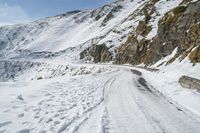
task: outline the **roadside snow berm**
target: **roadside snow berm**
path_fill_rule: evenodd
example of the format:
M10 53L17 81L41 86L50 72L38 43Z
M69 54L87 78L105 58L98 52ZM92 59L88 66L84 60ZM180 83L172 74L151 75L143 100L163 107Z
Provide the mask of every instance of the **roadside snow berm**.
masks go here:
M200 91L200 80L198 79L193 78L188 76L182 76L179 80L180 85L185 88L192 89L198 89L196 90Z

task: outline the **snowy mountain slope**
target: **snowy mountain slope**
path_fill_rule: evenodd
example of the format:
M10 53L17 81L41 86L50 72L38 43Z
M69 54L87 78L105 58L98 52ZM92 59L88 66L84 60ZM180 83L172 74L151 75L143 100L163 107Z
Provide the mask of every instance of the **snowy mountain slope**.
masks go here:
M163 17L165 13L177 6L181 3L181 0L168 0L170 1L162 0L157 3L151 0L146 1L140 0L119 0L95 10L81 11L75 11L53 17L51 17L33 22L25 24L21 24L12 26L7 26L1 27L0 32L0 42L1 58L10 58L21 57L29 55L34 52L55 52L72 49L74 50L66 54L69 56L73 53L73 57L79 58L79 55L82 51L95 44L104 44L108 47L112 54L113 58L115 57L116 51L121 44L125 43L129 35L134 34L139 22L145 19L144 9L151 3L156 3L155 6L156 11L151 17L149 25L152 25L152 30L147 36L148 40L156 35L158 20Z
M66 49L70 47L74 47L81 44L85 43L93 39L97 39L102 37L109 33L115 27L125 18L131 13L127 12L134 11L129 8L135 8L142 4L138 4L138 1L132 2L130 5L128 1L123 2L119 1L108 6L108 8L104 7L93 11L77 11L70 13L65 14L54 17L41 20L32 23L21 25L2 27L0 31L1 31L1 37L2 43L1 41L2 46L1 50L6 50L11 52L14 50L30 50L31 52L46 51L54 52ZM109 26L102 26L102 21L110 11L114 8L118 6L118 5L122 6L119 13L117 14L121 16L109 23ZM98 14L101 18L96 22L96 18ZM137 3L138 6L134 7Z

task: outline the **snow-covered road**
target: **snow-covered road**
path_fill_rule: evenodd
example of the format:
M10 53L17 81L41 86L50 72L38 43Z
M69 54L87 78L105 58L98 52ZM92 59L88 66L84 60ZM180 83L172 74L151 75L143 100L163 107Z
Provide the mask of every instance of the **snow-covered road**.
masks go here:
M27 133L31 132L36 133L62 133L60 132L69 133L146 133L200 133L200 122L199 118L185 111L177 106L155 90L150 84L145 81L141 72L124 67L110 66L100 66L105 70L100 73L86 74L69 77L67 76L62 76L57 78L32 81L23 83L19 82L13 83L1 83L0 86L1 91L0 98L0 133L10 133L14 132L23 133ZM17 95L20 91L21 96Z
M88 120L82 128L80 128L80 132L86 133L93 133L98 130L93 127L99 127L98 132L99 131L103 133L113 132L124 133L200 133L200 122L193 117L177 107L172 103L171 103L162 96L153 91L143 78L141 77L140 72L128 70L129 69L121 69L122 72L117 76L110 80L106 85L105 97L104 101L101 106L101 109L98 109L99 111L93 113L93 117L89 118L93 120ZM100 127L97 123L101 124ZM100 117L102 118L97 118L97 116Z

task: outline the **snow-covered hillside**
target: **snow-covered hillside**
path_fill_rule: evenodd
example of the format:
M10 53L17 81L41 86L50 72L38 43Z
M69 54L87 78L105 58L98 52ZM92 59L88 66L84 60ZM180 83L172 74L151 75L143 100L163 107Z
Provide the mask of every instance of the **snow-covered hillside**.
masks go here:
M74 53L73 58L75 55L78 59L81 51L93 44L103 44L105 43L107 47L111 47L110 51L114 52L118 46L125 42L128 37L133 31L137 26L140 20L144 19L144 15L141 10L150 1L136 0L119 0L113 3L94 10L78 11L74 11L53 17L51 17L33 22L11 26L5 26L0 28L0 52L1 50L0 58L12 58L20 56L25 56L29 55L34 52L57 52L65 50L73 49L68 55ZM158 20L167 12L175 7L180 4L181 0L162 0L155 5L157 15L153 13L152 19L150 25L154 26L153 27L152 31L148 34L147 38L151 38L156 35Z
M56 52L67 49L73 47L86 47L94 43L98 43L101 39L101 43L115 39L111 36L119 36L115 40L119 42L120 36L124 36L113 32L115 30L125 30L123 34L130 32L130 26L134 24L129 22L129 23L123 26L121 23L135 10L145 2L135 1L131 3L127 1L122 1L116 2L110 5L105 6L96 10L88 11L75 11L41 20L40 20L26 24L11 26L2 27L0 31L1 49L1 57L8 57L8 55L15 56L16 53L23 53L47 51L50 52ZM119 17L114 18L109 22L108 22L103 25L103 21L112 9L116 11L115 15ZM118 42L114 45L119 44Z
M200 133L200 94L197 88L188 89L183 87L178 83L181 76L185 75L193 78L200 79L200 46L199 42L200 16L199 12L200 2L187 0L116 0L112 3L93 10L86 10L82 11L76 10L59 15L27 23L0 27L0 133ZM179 44L183 39L184 45Z

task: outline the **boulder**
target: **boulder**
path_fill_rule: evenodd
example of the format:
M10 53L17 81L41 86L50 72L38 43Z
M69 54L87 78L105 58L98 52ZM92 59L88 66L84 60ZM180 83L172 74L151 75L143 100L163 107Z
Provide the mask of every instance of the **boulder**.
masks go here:
M185 88L192 89L198 89L196 90L200 91L200 80L198 79L193 78L188 76L182 76L179 80L180 85Z

